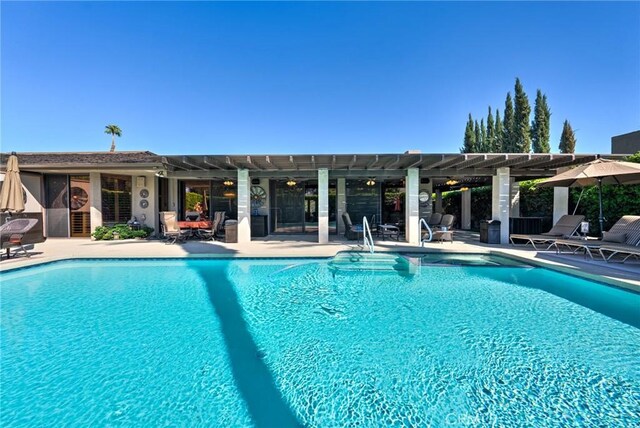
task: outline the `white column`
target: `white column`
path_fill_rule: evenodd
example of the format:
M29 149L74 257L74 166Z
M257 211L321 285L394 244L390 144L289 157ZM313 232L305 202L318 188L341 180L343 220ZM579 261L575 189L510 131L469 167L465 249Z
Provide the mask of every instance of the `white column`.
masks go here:
M553 225L564 215L568 214L569 192L569 188L565 187L554 187L553 213Z
M435 212L437 213L441 213L443 212L442 205L442 191L439 189L438 188L435 192L436 196L435 203Z
M321 244L325 244L329 242L329 174L328 169L324 168L318 170L318 242Z
M419 202L418 198L420 181L419 176L419 169L415 168L409 168L407 170L405 190L405 234L406 240L409 244L418 245L420 241L419 210Z
M336 199L337 213L337 232L339 236L344 235L345 230L345 226L342 218L342 214L346 211L346 178L337 178L337 195Z
M514 177L510 177L510 217L520 217L520 186L518 182L516 182Z
M249 171L246 169L239 169L237 175L237 202L238 224L238 243L247 243L251 241L250 212L250 188Z
M461 228L464 230L471 230L471 190L465 190L461 192Z
M500 232L501 243L508 244L509 234L510 197L510 170L507 166L503 168L497 168L496 173L493 177L492 184L492 219L501 221L501 234Z
M89 176L90 180L90 218L91 232L95 231L95 227L102 226L102 208L101 201L102 203L101 194L101 176L99 172L90 172Z

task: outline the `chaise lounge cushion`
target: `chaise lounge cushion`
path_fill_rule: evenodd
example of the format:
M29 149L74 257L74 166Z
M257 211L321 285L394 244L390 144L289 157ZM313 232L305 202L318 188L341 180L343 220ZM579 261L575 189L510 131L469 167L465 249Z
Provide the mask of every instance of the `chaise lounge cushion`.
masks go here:
M617 233L604 231L603 234L602 241L605 242L621 243L625 243L627 234L625 233Z

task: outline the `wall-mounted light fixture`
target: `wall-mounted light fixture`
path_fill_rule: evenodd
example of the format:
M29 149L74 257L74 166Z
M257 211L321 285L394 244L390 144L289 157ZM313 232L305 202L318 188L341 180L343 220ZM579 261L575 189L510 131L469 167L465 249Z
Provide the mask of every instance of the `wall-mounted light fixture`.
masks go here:
M289 186L292 187L296 185L297 183L294 179L290 179L285 183Z
M226 180L222 183L226 186L232 186L234 184L232 180L228 179L224 179Z
M460 191L468 191L469 189L468 187L464 186L460 188Z
M457 182L459 181L450 178L449 180L445 182L445 184L451 186L459 183Z
M374 178L370 178L366 181L366 185L369 186L373 186L377 183L376 182Z

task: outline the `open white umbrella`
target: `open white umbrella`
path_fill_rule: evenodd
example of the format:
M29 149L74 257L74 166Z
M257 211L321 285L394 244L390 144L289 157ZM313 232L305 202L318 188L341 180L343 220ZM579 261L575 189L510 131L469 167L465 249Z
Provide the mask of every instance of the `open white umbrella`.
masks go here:
M6 171L2 187L0 190L0 211L18 213L24 211L25 207L24 202L22 185L19 172L18 160L14 151L9 157L7 161Z
M604 223L602 197L602 184L636 184L640 183L640 164L636 163L603 159L596 159L594 161L581 165L550 178L539 184L540 187L568 187L597 185L599 193L599 222L602 233Z

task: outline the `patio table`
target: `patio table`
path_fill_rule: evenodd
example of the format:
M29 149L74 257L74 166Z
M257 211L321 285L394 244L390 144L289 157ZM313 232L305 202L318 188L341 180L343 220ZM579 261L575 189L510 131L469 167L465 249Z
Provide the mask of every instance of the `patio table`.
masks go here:
M379 226L378 224L378 229L384 241L386 237L395 238L398 242L399 240L400 231L398 226L393 224L380 224Z
M200 237L199 233L198 233L200 229L211 229L213 224L212 221L206 220L202 220L198 221L177 221L179 229L190 229L191 233L190 232L190 237Z

